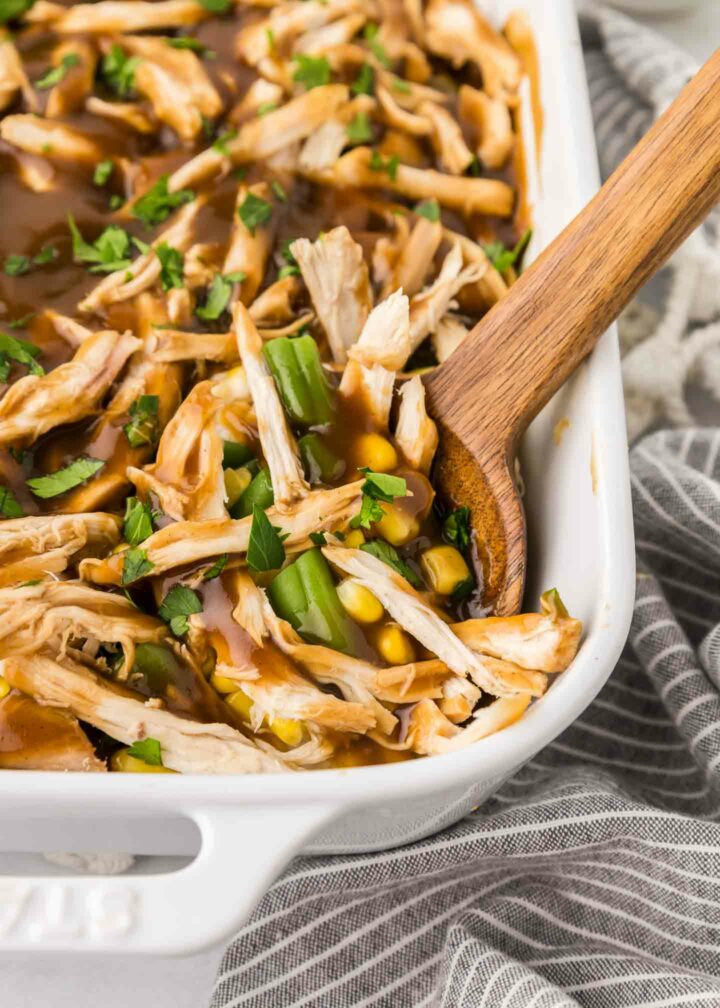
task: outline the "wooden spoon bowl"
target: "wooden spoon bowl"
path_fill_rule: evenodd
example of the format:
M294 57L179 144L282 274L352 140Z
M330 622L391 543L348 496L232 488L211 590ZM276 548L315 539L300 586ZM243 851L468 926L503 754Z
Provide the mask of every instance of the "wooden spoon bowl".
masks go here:
M720 53L719 49L581 212L489 312L450 359L425 377L429 409L439 426L441 438L435 476L440 493L451 502L470 505L482 571L483 603L500 616L518 612L522 603L526 563L526 525L515 477L518 443L527 426L574 371L641 286L655 273L720 198Z

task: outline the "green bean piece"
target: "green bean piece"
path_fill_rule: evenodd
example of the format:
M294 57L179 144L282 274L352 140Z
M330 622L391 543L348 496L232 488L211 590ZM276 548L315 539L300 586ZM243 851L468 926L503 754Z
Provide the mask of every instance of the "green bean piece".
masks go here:
M248 444L240 442L223 441L223 468L239 468L243 466L254 458L254 453L252 449Z
M168 686L181 681L186 678L186 674L181 664L173 652L166 647L152 643L139 643L135 649L135 660L132 668L131 675L139 675L144 679L150 691L156 694L163 694Z
M232 508L230 512L232 518L242 518L251 514L255 505L266 511L274 502L274 494L268 468L262 468L257 474Z
M300 438L298 443L306 477L311 484L323 483L330 484L340 479L345 470L346 464L333 453L317 433L309 433Z
M315 548L304 553L293 563L283 569L271 582L268 592L271 603L278 616L290 623L299 634L310 643L322 644L348 654L358 654L362 650L363 640L359 627L349 618L340 601L328 564L320 551Z
M266 360L275 380L285 409L292 422L304 426L317 426L330 423L333 413L333 399L331 390L324 375L316 342L310 335L295 338L281 337L267 342L263 348Z

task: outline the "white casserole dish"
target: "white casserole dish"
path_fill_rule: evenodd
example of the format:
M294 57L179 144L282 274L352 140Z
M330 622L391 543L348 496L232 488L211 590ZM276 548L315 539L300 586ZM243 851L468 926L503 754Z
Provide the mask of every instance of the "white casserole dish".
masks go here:
M172 874L116 877L0 878L0 933L3 951L54 950L186 954L229 936L246 918L269 883L294 853L362 852L404 844L457 821L578 716L605 682L626 639L634 593L634 556L621 377L616 334L611 329L583 368L534 423L523 445L531 553L528 599L535 603L540 590L556 585L574 615L583 619L587 631L575 662L516 725L455 754L369 768L251 777L154 776L0 772L0 851L76 850L193 853L201 834L201 852L190 865ZM573 0L496 0L488 12L499 24L512 9L524 9L531 20L538 46L545 121L542 162L532 182L535 230L530 254L545 246L592 195L598 184L596 156ZM554 444L553 428L564 417L570 422L559 445Z

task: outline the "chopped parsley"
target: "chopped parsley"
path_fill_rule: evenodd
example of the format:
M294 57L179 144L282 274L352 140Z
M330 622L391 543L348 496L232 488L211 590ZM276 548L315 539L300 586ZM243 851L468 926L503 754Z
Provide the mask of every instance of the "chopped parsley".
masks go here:
M384 47L378 39L379 29L378 25L372 22L365 25L363 33L365 39L372 53L385 69L389 69L392 64Z
M153 444L158 440L159 430L159 397L155 395L142 395L132 403L129 410L130 420L122 428L130 445L134 448L148 444Z
M392 82L392 88L396 93L403 94L409 94L412 90L410 83L408 81L395 77Z
M123 197L118 194L114 194L110 196L109 205L109 209L113 211L119 209L124 203Z
M82 484L106 465L105 461L89 457L77 458L66 466L52 473L27 480L27 485L34 495L42 499L54 498Z
M197 39L191 36L180 36L167 39L167 44L173 48L180 50L189 50L202 55L207 54L207 47Z
M291 238L286 240L282 243L280 255L284 261L284 264L279 271L278 275L278 279L282 279L288 276L300 275L300 269L290 247L295 239Z
M14 329L26 328L29 321L35 316L36 312L30 312L25 315L18 318L8 323L9 328Z
M282 202L288 202L288 197L287 192L278 180L274 179L271 182L271 188L274 195Z
M229 560L228 554L223 554L216 560L214 564L207 569L203 574L203 581L209 581L219 576L225 568Z
M32 7L35 0L0 0L0 23L6 23L11 20L19 18L28 10Z
M385 513L380 502L391 503L397 497L403 497L407 495L407 484L404 478L382 473L376 473L365 467L358 470L365 475L365 481L361 489L362 493L361 509L358 515L354 516L349 523L351 528L361 527L369 529L373 523L381 520Z
M277 109L277 103L272 101L267 101L262 103L258 106L256 115L257 114L258 117L262 117L271 112Z
M68 214L68 224L72 237L73 255L75 262L90 264L90 273L109 273L128 268L131 262L129 257L130 249L130 240L128 235L123 229L116 225L109 225L93 243L89 243L84 239L71 214Z
M55 261L58 257L59 254L57 248L50 246L45 246L32 260L33 264L38 265L45 265Z
M361 144L372 140L373 134L371 125L367 114L363 112L358 112L346 127L346 134L350 142L356 144Z
M40 355L40 349L30 342L0 331L0 381L6 381L9 374L11 361L27 366L30 373L39 376L44 375L44 370L35 358Z
M241 205L238 209L238 215L251 234L254 235L255 228L267 222L272 215L272 204L251 192L249 192Z
M418 203L414 208L415 214L423 217L432 222L437 222L440 218L440 208L437 200L433 198Z
M124 539L132 546L137 546L154 533L153 520L156 515L150 505L143 502L138 497L129 497L126 501L126 508L124 517L123 530Z
M457 604L471 595L476 587L476 583L475 579L471 574L463 581L458 584L451 593L450 599L453 604Z
M237 137L237 130L232 129L224 132L212 143L212 148L224 156L229 158L230 154L228 144Z
M209 288L205 304L196 309L196 314L202 321L213 321L218 319L227 308L232 294L233 285L245 279L245 274L241 271L225 275L216 274Z
M372 171L381 172L386 172L392 181L396 180L399 163L399 159L398 155L393 155L385 159L380 154L377 150L372 150L369 166Z
M62 57L60 64L55 67L50 69L40 78L35 82L35 86L41 90L48 90L61 82L72 67L79 65L80 60L77 54L73 53L69 53Z
M321 532L309 532L309 539L314 545L319 546L326 545L327 541L325 533Z
M185 285L183 280L184 266L184 256L180 251L163 241L155 248L155 252L161 264L161 271L160 278L163 291L168 291L174 288L181 288Z
M299 54L294 57L296 68L293 74L293 80L304 85L307 90L328 84L331 77L331 70L329 62L326 57L315 57L305 54Z
M273 527L263 509L256 504L253 507L253 514L247 553L247 566L254 571L267 571L279 569L283 565L285 558L285 552L282 540L288 536L279 534L279 530Z
M94 185L101 187L107 183L114 170L114 164L112 160L107 159L98 163L95 168L93 175L93 181Z
M6 259L4 265L4 272L10 276L21 276L30 272L33 266L43 266L56 260L59 254L57 249L52 246L45 246L38 254L31 258L22 254L10 254Z
M173 210L195 199L195 194L192 190L182 189L172 193L168 191L168 180L169 176L166 174L161 176L153 186L133 204L132 215L147 225L152 226L164 222L170 215Z
M395 548L383 540L375 539L360 546L361 550L377 558L401 575L415 588L419 590L423 588L423 582L415 570L401 558Z
M121 585L128 585L150 573L154 569L154 565L148 559L146 550L139 548L134 548L127 551L124 555L124 559L121 580Z
M212 13L217 14L225 14L232 8L232 0L198 0L201 6Z
M168 623L173 633L177 636L183 636L189 630L188 616L202 611L202 604L198 595L193 589L181 584L175 584L168 592L160 606L158 612L161 618Z
M142 740L136 741L131 744L127 750L128 755L145 763L151 766L163 766L160 741L149 737Z
M356 95L365 94L372 95L374 90L374 72L372 66L367 63L363 63L360 68L358 75L352 83L350 87L351 92Z
M23 517L24 513L23 509L10 489L0 485L0 513L5 518L11 519Z
M463 506L454 510L444 519L442 527L442 535L445 541L463 551L467 549L471 541L470 508Z
M516 244L513 249L507 249L502 242L497 241L483 245L483 248L490 261L498 272L503 273L510 268L514 267L528 244L532 235L532 229L527 229Z
M109 88L121 97L127 97L133 92L135 85L135 72L141 60L137 57L130 57L126 55L121 46L115 43L104 57L101 66L101 76Z

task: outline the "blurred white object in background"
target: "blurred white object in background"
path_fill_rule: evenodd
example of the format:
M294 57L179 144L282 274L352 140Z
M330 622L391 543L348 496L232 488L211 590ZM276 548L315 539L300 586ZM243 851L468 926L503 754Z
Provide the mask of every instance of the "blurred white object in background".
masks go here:
M606 0L610 5L627 13L644 14L669 14L689 11L704 4L707 0ZM712 3L717 3L717 0L708 0Z

